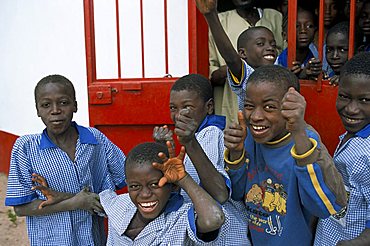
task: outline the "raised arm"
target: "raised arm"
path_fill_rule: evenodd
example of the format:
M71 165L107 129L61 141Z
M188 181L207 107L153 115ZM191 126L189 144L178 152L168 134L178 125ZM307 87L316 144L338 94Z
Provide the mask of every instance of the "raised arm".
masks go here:
M209 26L210 30L212 34L217 47L221 55L225 61L232 74L238 78L241 78L242 74L242 67L243 65L240 57L238 53L234 48L223 28L218 17L217 8L217 0L196 0L196 3L199 10L204 16Z
M183 163L183 159L185 154L185 149L183 146L179 154L176 158L175 155L175 151L172 147L170 142L166 142L169 152L169 158L167 158L163 152L158 155L163 159L163 164L153 163L154 167L162 171L164 175L159 182L159 186L162 186L166 183L175 183L187 192L193 203L197 216L196 223L198 232L203 233L211 232L219 229L224 222L225 216L221 208L214 199L191 178L185 171Z
M228 190L223 177L217 170L206 154L196 138L195 133L199 126L194 119L189 116L190 109L182 109L176 121L175 129L175 133L177 136L180 143L186 147L187 153L191 160L197 172L203 187L211 196L221 204L226 202L228 198ZM219 148L217 144L215 144L215 148Z

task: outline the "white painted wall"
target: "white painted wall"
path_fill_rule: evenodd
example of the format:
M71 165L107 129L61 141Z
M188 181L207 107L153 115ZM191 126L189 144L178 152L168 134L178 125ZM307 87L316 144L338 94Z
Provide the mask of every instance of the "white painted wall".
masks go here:
M79 124L88 125L88 112L83 13L83 0L0 0L0 86L1 90L0 103L0 130L19 135L41 132L44 128L42 121L37 117L34 102L33 91L36 84L43 77L50 74L61 74L70 79L75 85L79 109L74 118ZM115 27L112 23L114 11L113 6L113 0L95 0L97 60L97 78L117 78ZM144 0L144 34L146 77L164 77L164 66L163 15L163 0ZM120 0L121 22L121 44L122 74L124 78L141 77L141 46L138 25L138 7L139 0ZM177 78L188 73L187 0L168 0L168 23L170 73Z

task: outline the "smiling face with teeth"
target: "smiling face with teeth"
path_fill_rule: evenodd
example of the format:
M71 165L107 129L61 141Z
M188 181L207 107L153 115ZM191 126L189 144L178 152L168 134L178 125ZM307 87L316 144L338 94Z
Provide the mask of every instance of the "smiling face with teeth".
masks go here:
M252 81L247 85L244 111L244 115L251 134L257 143L264 143L277 140L281 138L287 134L286 125L286 121L281 113L281 102L285 93L283 89L272 82L266 81L258 82Z
M353 135L359 131L370 123L370 76L364 75L352 74L341 76L338 91L338 95L337 99L336 104L337 111L340 117L345 128L349 134Z
M256 27L252 27L243 32L238 39L238 50L240 57L246 61L249 65L255 69L263 65L269 65L274 64L277 56L276 42L273 34L268 28L260 26Z
M162 172L152 167L152 163L148 162L149 163L143 163L139 165L130 165L129 169L126 166L126 181L129 195L132 201L136 206L141 217L149 222L157 217L161 214L165 207L168 201L170 196L171 190L173 186L172 184L166 184L162 187L158 187L158 182L163 176Z

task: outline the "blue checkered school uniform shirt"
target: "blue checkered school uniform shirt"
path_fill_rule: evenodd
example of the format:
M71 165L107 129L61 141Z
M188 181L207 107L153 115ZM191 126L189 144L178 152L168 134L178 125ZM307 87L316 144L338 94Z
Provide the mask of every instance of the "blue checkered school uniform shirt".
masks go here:
M33 184L31 180L31 174L36 173L45 177L50 188L59 192L78 193L85 187L89 187L90 191L98 193L106 189L115 189L115 186L121 187L125 185L124 167L125 157L122 151L97 129L93 128L86 128L73 123L79 134L76 147L75 160L71 160L66 153L54 144L47 135L46 129L42 134L26 135L17 139L12 150L7 192L5 206L15 206L29 203L36 199L47 200L39 191L31 191ZM82 210L60 212L42 216L27 216L26 220L29 238L32 245L77 245L103 245L105 241L103 218L92 216L86 211Z
M315 243L316 246L336 245L338 241L345 240L350 240L358 237L361 232L367 228L370 228L370 124L357 133L355 137L351 138L344 144L335 150L334 157L335 165L342 176L349 196L348 205L339 213L324 220L320 220L317 229ZM339 137L341 142L346 134Z
M224 177L226 185L229 189L231 195L231 182L229 177L224 168L224 152L225 148L224 143L224 136L223 131L225 123L221 124L212 124L211 122L213 117L221 117L216 115L208 115L199 127L198 131L195 135L204 152L212 163L218 172ZM230 222L230 228L227 234L224 245L233 245L238 246L247 245L251 245L247 236L248 232L247 220L244 213L240 212L245 210L245 207L243 203L238 201L233 201L230 197L228 201L222 205L223 208L228 214ZM187 154L184 159L184 164L186 172L201 186L200 179L193 163ZM181 193L184 198L185 202L192 202L186 192L182 190Z
M225 213L225 222L222 227L217 238L211 242L205 242L199 239L196 235L195 212L192 203L183 203L182 196L177 193L172 193L170 198L163 212L146 226L137 236L134 240L131 239L124 234L137 211L135 204L133 204L128 194L117 195L113 190L107 190L100 193L100 200L108 217L108 234L107 245L123 245L127 246L132 245L142 246L151 245L149 246L164 245L178 246L187 245L227 245L225 242L226 234L229 229L230 224L227 213Z

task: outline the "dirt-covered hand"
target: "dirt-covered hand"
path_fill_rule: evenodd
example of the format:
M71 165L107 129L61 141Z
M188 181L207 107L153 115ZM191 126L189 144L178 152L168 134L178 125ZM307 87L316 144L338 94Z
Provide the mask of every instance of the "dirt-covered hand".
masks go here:
M190 109L182 109L179 113L176 119L175 127L174 132L177 136L178 141L179 140L180 144L185 145L195 138L195 133L199 126L195 119L191 118L190 115Z
M203 14L208 14L212 12L217 11L217 0L196 0L196 4L199 11Z
M229 149L231 151L243 151L244 149L244 141L247 135L247 125L242 112L240 110L238 113L238 123L232 122L224 131L224 141L225 147Z
M286 120L286 129L293 134L305 128L304 113L305 115L306 102L304 97L293 88L291 87L286 93L283 98L282 101L281 112L283 116Z

